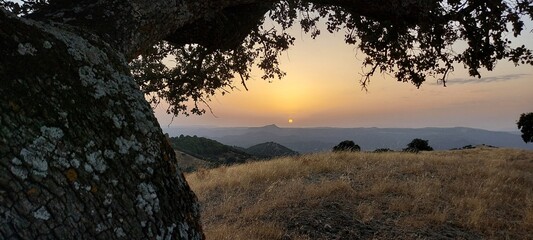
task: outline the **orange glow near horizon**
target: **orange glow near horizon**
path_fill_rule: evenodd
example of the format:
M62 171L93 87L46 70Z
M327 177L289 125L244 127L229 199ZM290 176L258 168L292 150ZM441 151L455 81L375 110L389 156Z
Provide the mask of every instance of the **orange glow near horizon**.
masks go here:
M376 74L371 81L368 92L362 90L359 84L363 55L357 53L353 46L344 44L342 34L324 34L315 40L303 36L280 59L281 68L288 73L282 80L274 79L271 83L261 80L261 72L252 72L252 78L247 84L249 91L237 90L224 96L216 95L210 105L215 115L207 114L202 116L178 117L170 124L174 126L259 126L271 124L295 127L426 127L439 126L446 127L461 126L500 130L509 130L516 129L516 120L522 112L533 112L533 67L529 66L514 67L510 62L499 62L494 72L482 72L483 78L475 82L460 65L449 77L448 88L436 84L436 80L428 80L418 89L410 83L399 83L389 76ZM171 117L164 113L165 105L155 110L163 128L169 125ZM533 47L533 38L522 38L524 45ZM287 121L287 116L299 121L295 122ZM302 36L298 31L292 36Z

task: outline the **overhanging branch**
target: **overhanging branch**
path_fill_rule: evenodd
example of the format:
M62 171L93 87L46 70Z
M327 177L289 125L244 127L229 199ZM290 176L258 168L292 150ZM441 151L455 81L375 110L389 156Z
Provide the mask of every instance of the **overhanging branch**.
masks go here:
M174 45L179 46L186 44L199 44L212 51L217 50L227 50L232 49L240 45L249 34L261 24L264 16L272 7L272 3L259 2L259 3L250 4L239 6L231 7L224 9L213 16L207 16L194 22L189 23L181 28L165 37L166 41Z

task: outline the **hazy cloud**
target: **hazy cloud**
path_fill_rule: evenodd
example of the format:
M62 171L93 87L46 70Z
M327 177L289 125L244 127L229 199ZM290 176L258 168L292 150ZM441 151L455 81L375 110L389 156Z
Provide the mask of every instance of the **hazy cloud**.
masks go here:
M447 80L446 84L467 84L474 83L472 84L481 83L502 82L518 79L527 76L531 75L529 74L506 74L508 75L503 75L487 77L477 78L455 78Z

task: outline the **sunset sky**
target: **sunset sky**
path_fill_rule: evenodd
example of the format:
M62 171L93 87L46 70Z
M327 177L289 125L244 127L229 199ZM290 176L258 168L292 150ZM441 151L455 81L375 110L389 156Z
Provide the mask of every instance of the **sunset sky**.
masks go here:
M240 126L248 127L275 124L281 127L405 127L409 128L432 127L452 127L459 126L496 130L515 131L518 116L524 112L533 112L533 66L524 66L516 67L511 63L504 61L498 63L496 70L491 72L483 71L481 79L469 77L465 70L459 65L450 76L447 88L437 84L436 80L428 80L418 90L413 84L397 82L390 76L377 74L373 77L367 92L361 90L359 82L364 55L357 52L356 48L343 43L343 32L331 34L325 32L315 40L301 32L299 28L295 28L290 30L296 38L296 44L280 57L282 69L287 72L287 76L281 80L273 80L272 84L261 79L261 72L255 72L254 79L246 83L250 91L245 91L243 87L225 96L217 95L210 104L214 114L207 113L201 116L178 116L171 122L172 116L165 113L166 106L162 103L155 111L163 129L174 126L182 127L191 126L227 127ZM533 35L530 31L533 24L528 23L527 33L516 41L533 49Z

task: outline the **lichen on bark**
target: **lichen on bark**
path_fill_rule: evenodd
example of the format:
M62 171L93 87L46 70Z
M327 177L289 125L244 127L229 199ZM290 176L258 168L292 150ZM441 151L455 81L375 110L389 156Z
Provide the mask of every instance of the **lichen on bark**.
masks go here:
M203 239L199 219L199 210L196 198L177 169L173 150L168 144L149 106L130 75L124 55L99 37L60 23L46 23L17 17L2 11L0 17L2 28L0 32L1 53L0 66L0 221L0 238L5 239L73 239L77 238L102 239L116 238L131 239L142 239L164 237L191 239ZM184 225L189 226L184 232L168 230Z

